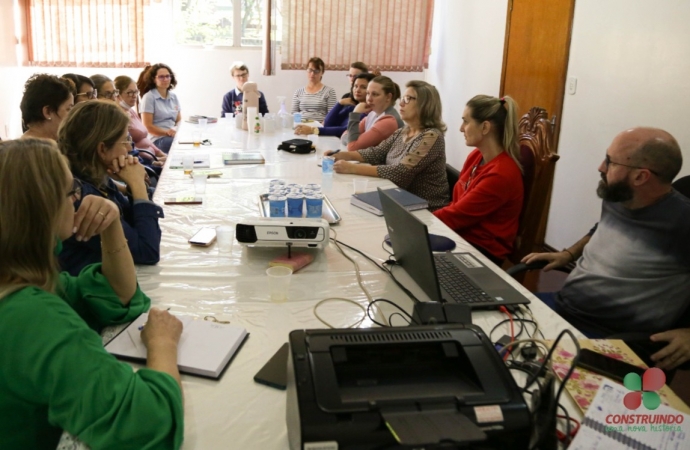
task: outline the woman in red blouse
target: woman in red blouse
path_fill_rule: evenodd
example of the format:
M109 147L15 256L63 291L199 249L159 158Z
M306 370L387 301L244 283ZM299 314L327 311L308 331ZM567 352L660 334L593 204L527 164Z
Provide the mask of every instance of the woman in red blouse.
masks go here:
M460 131L464 134L467 146L476 147L468 156L453 191L451 204L434 212L436 216L498 265L511 253L519 225L519 220L523 202L523 183L519 155L516 102L508 96L500 98L478 94L468 102L464 111Z

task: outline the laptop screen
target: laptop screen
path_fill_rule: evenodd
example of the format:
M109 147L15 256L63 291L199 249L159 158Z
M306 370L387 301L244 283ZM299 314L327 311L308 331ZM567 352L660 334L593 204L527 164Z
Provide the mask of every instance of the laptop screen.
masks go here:
M442 301L433 255L430 244L427 226L384 191L378 188L383 214L396 261L429 297L433 301Z

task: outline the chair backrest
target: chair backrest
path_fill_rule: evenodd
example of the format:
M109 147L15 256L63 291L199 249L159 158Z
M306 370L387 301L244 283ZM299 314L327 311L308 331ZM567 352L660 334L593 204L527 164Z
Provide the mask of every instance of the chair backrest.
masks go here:
M677 179L672 185L674 189L675 189L685 196L690 198L690 175Z
M446 171L449 188L449 192L452 199L454 187L458 180L460 175L460 171L448 164L446 164Z
M560 156L552 152L552 134L547 112L543 108L533 107L519 121L520 158L523 169L524 200L518 233L515 243L513 252L509 259L515 264L519 263L520 259L532 251L541 251L543 246L555 164Z

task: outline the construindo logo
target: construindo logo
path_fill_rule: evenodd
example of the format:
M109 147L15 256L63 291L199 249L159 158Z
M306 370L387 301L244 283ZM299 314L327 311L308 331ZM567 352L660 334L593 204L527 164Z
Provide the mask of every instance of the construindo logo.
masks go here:
M630 410L637 410L642 403L647 410L654 410L658 408L661 403L661 399L657 391L664 386L666 379L664 372L658 368L650 368L645 371L641 379L637 373L628 373L624 378L624 385L628 390L633 391L626 394L623 400L625 407Z

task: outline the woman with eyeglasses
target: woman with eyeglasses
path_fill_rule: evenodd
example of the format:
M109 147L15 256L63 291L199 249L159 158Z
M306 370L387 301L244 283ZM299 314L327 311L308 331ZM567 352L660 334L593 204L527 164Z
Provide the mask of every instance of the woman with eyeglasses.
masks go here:
M301 113L302 119L306 121L317 121L322 122L330 110L335 106L337 99L335 89L325 85L321 81L325 72L325 64L321 58L317 57L313 57L308 61L307 72L308 82L306 87L300 88L294 93L292 103L292 113Z
M184 437L182 388L177 367L177 348L182 329L180 321L166 311L151 310L141 337L147 348L147 366L135 372L130 365L120 362L104 349L99 332L104 326L129 322L150 308L150 300L139 288L134 267L119 218L118 206L101 196L86 196L75 213L73 201L77 196L68 164L54 142L40 139L23 139L0 143L0 303L0 352L3 362L0 369L0 441L6 449L55 449L64 429L92 448L179 448ZM84 236L100 236L102 263L88 266L76 277L57 271L56 254L60 253L61 241L75 234Z
M342 142L349 151L353 151L375 146L387 138L404 125L403 121L395 108L395 103L400 97L400 87L387 76L378 76L369 83L367 90L366 101L357 105L349 116L348 128L347 133L342 136ZM361 115L366 113L366 119Z
M136 264L154 265L159 261L161 233L158 221L163 215L162 208L149 200L145 178L145 169L138 159L130 155L132 142L127 135L131 117L112 101L98 100L77 105L59 130L58 139L60 150L68 158L73 175L80 182L81 194L74 203L76 210L84 199L93 196L103 197L113 201L118 207L118 213L128 246ZM75 235L66 240L60 258L60 266L74 276L88 265L101 261L101 243L99 237L90 232ZM111 178L126 184L127 196L121 193Z
M346 130L350 115L357 106L366 102L366 93L367 87L370 81L375 78L375 74L363 73L355 77L351 90L351 95L342 98L329 112L324 120L323 127L314 127L307 125L299 125L294 129L295 134L302 135L314 134L318 135L335 136L341 137ZM357 114L359 122L360 116L363 117L368 113L364 112Z
M523 182L519 156L517 103L510 97L497 98L485 95L477 95L468 102L463 113L460 131L464 134L466 145L476 148L468 155L453 191L452 202L447 206L434 212L438 218L498 265L511 253L519 225L519 220L523 202Z
M242 88L249 78L249 71L246 65L242 62L236 61L230 67L230 73L237 86L226 94L223 98L221 116L226 118L226 114L230 114L234 117L236 113L242 112L243 98ZM264 94L259 91L260 96L259 101L258 110L260 114L265 114L269 112Z
M90 79L93 81L97 94L97 98L119 102L119 92L116 88L112 80L108 77L101 74L91 75Z
M70 80L74 83L76 91L74 93L74 104L91 100L96 98L97 94L93 81L88 77L82 75L71 73L66 73L62 77Z
M162 167L166 161L167 155L155 146L148 137L148 132L136 110L139 91L134 80L127 76L119 76L114 79L115 88L120 92L120 106L130 115L129 133L133 140L135 150L145 150L139 153L140 157L147 161L147 165L151 165L155 167ZM156 161L152 160L155 156Z
M446 127L442 120L442 112L440 96L435 87L423 81L414 80L407 83L406 90L400 101L400 116L406 125L376 146L350 152L340 152L334 155L335 159L334 170L339 173L370 176L388 179L400 187L426 200L429 204L429 209L433 211L445 205L448 201L449 192L445 167L446 163L444 134ZM348 161L364 162L368 165L354 164Z
M142 121L147 130L154 145L167 154L173 142L177 127L181 119L181 113L180 104L175 94L171 91L177 84L175 76L169 66L160 63L152 66L148 69L144 77L145 85L141 91L142 99Z
M22 116L23 125L25 129L22 138L40 138L56 140L59 126L73 107L74 99L73 93L74 88L70 80L62 79L53 75L43 74L35 74L27 80L20 105Z

